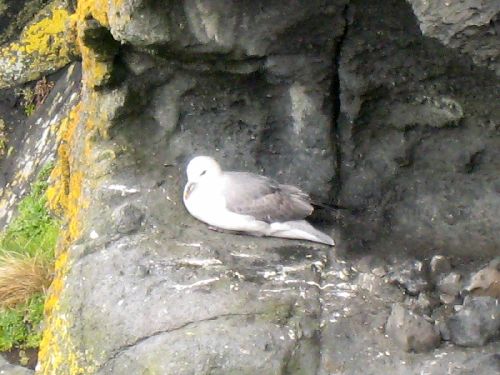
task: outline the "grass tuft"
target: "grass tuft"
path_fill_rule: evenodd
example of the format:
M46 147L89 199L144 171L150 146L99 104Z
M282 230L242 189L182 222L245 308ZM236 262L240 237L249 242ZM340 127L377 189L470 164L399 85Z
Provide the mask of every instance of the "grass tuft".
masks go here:
M10 253L3 253L0 257L0 308L12 308L18 305L28 302L32 296L38 293L44 293L49 286L52 278L52 264L47 260L37 256L32 256L28 254Z
M51 283L53 270L54 252L59 230L59 222L50 215L47 206L46 192L48 185L47 181L53 166L49 164L43 168L38 177L31 187L31 193L20 201L18 208L18 215L0 235L0 351L6 351L15 348L25 349L38 347L40 339L39 327L43 317L43 307L45 296L45 291Z

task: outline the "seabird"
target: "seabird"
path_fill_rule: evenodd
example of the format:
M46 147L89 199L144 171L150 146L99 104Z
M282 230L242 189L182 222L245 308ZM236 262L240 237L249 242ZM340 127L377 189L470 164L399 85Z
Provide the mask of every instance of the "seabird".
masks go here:
M308 195L296 186L281 184L271 178L246 172L223 171L219 165L213 158L206 156L197 156L190 161L187 167L187 175L188 181L184 189L183 198L184 203L190 214L199 220L219 229L246 233L257 236L267 236L306 240L334 246L334 241L330 236L316 229L304 219L312 213L314 209Z

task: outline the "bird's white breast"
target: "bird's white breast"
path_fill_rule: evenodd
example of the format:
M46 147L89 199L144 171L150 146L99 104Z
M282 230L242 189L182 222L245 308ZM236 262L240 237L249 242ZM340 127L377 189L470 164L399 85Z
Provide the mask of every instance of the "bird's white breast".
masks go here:
M188 197L184 197L184 203L190 214L198 219L211 225L218 226L224 218L220 215L227 211L225 200L219 188L213 184L206 183L201 185L197 184L196 186Z

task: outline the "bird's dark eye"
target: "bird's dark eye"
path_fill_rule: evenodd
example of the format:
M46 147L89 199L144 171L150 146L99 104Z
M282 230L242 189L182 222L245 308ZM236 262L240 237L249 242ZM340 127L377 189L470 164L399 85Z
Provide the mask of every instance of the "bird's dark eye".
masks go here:
M205 175L207 171L205 170L199 175L201 176Z

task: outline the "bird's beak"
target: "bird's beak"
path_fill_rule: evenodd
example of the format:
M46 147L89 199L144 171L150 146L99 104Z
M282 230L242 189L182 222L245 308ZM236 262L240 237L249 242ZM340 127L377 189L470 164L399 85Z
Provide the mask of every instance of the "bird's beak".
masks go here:
M193 191L196 185L197 184L193 182L189 182L186 186L184 192L184 200L187 200Z

